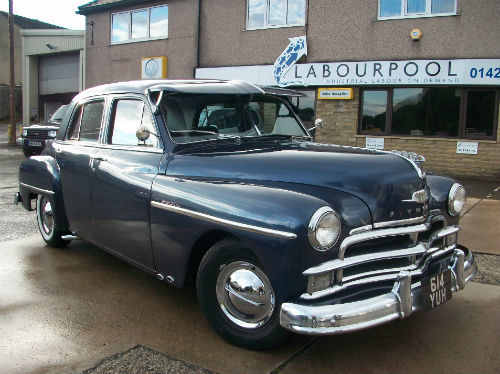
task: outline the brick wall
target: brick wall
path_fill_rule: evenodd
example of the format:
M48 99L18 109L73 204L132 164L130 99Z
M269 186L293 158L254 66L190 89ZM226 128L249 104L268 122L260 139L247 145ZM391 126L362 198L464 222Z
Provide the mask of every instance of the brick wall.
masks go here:
M427 159L424 165L425 169L432 172L458 176L500 177L500 124L498 125L497 141L487 141L479 140L478 155L456 154L457 139L441 139L417 137L399 137L395 136L385 137L384 144L385 150L402 150L415 152L422 155ZM364 147L366 143L366 136L357 135L359 100L359 89L354 87L353 100L317 100L316 107L316 117L323 119L325 125L322 129L318 129L316 135L316 141L323 143L328 143ZM464 139L462 141L477 141Z

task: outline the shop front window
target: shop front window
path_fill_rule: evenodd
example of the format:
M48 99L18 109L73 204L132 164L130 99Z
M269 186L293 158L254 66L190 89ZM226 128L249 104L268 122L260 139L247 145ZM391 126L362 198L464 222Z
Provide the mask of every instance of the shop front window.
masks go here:
M301 26L305 25L305 16L306 0L247 0L247 29L257 29L290 26Z
M413 87L411 88L397 88L373 90L369 89L362 91L360 103L361 111L359 130L360 134L407 136L458 137L476 139L496 139L498 103L498 90L485 90L454 87L439 87L419 88Z
M407 17L411 18L420 17L456 15L456 0L379 0L379 13L378 15L379 19L396 18L403 18Z
M168 38L168 5L143 9L112 14L111 19L111 43L120 43L134 41L163 38Z
M385 129L387 113L387 94L386 90L368 90L364 92L362 103L362 132L379 133L384 133Z
M467 91L467 108L465 128L466 134L468 136L485 137L492 137L494 128L491 124L494 122L497 109L495 105L496 94L494 90L474 91Z
M456 137L458 134L461 96L456 96L456 88L402 88L393 90L392 115L392 134L418 136L451 136Z

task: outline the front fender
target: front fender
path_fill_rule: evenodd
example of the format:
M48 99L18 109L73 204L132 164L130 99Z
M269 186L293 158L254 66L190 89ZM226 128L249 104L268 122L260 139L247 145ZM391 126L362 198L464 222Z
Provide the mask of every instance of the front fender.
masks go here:
M304 191L293 190L297 185L285 184L271 186L234 182L185 179L159 175L154 181L152 191L151 222L151 233L155 261L158 271L174 279L174 285L181 287L185 280L191 251L195 242L206 233L212 231L222 231L241 240L244 246L256 255L275 288L278 297L282 300L305 290L307 279L301 275L306 268L332 259L337 254L337 246L328 251L322 252L313 249L309 243L307 227L314 212L322 206L331 205L337 210L345 224L346 219L352 224L355 210L350 210L355 204L348 204L353 199L359 202L365 220L369 215L367 207L357 198L342 192L324 189L324 196L316 195L315 187L304 188ZM346 236L349 230L347 226L341 236ZM328 203L323 197L327 197L331 203L335 199L335 204ZM306 194L307 189L315 195Z
M68 225L65 213L59 167L55 159L50 156L33 156L26 159L21 163L19 171L19 188L24 208L28 210L33 210L31 200L39 194L43 194L49 198L56 212L55 217L57 226L62 231L68 230Z
M451 188L456 181L454 179L444 176L437 175L431 174L427 174L426 179L427 184L429 188L431 198L430 201L430 209L439 209L442 213L446 219L448 225L458 224L459 220L459 216L450 216L447 205L448 200L448 196Z

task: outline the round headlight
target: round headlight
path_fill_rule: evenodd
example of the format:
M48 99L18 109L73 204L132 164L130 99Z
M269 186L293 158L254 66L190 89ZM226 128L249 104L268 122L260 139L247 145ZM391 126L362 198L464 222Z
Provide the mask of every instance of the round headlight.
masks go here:
M341 226L340 219L337 214L332 208L326 206L318 209L311 218L308 229L309 240L312 246L316 249L322 251L330 249L336 242L340 236Z
M49 131L48 132L48 136L52 138L55 138L57 135L57 131L53 130Z
M451 188L448 197L448 208L449 212L452 216L456 216L460 214L465 206L466 200L466 194L465 190L463 186L457 183L455 183Z

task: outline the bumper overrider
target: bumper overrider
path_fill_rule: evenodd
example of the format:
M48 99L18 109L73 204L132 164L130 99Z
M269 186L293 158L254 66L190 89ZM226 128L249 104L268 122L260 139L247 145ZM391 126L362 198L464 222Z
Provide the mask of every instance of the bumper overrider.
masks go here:
M280 322L283 327L294 332L311 335L332 334L339 334L363 329L379 325L397 319L406 318L414 312L419 310L428 309L427 305L429 296L428 288L423 284L423 280L413 279L410 271L402 270L397 275L392 288L388 293L356 301L331 305L320 304L322 305L311 305L311 303L293 302L282 303L280 314ZM472 252L464 247L455 247L450 251L449 262L446 271L451 275L449 287L453 293L463 289L466 283L473 278L477 270L477 266Z

